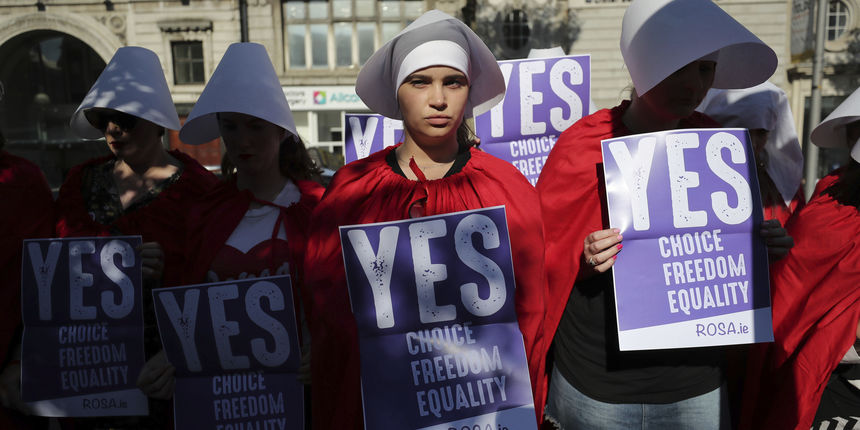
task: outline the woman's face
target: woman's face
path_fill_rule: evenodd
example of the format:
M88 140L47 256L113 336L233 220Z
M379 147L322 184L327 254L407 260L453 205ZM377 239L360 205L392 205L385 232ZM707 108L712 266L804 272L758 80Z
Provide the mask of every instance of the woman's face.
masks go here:
M144 119L122 112L105 108L95 108L86 111L85 115L91 125L102 131L111 152L119 159L129 164L136 165L145 165L153 163L163 149L161 138L163 131L162 127Z
M270 169L278 171L280 142L286 137L286 131L282 128L265 120L247 114L228 112L220 112L219 117L219 125L220 133L226 148L226 154L240 173L255 176Z
M690 116L702 101L713 83L715 74L716 62L710 61L696 60L677 70L639 98L648 106L651 111L663 120L677 120Z
M433 66L414 72L407 77L398 89L398 101L404 125L409 134L416 142L429 144L448 141L456 138L457 129L462 123L469 94L468 78L461 72L448 66Z

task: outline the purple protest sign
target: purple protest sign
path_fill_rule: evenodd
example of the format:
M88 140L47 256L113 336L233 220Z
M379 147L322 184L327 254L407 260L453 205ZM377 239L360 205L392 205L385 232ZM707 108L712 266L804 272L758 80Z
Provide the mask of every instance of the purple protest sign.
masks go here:
M605 180L611 226L621 230L624 245L613 270L620 350L663 349L772 341L767 250L757 231L763 217L758 183L747 132L743 129L694 129L634 135L602 141Z
M371 154L402 141L403 135L403 128L402 121L389 118L376 114L354 114L344 113L344 155L346 163L367 157Z
M505 99L487 112L475 118L476 135L481 139L481 148L492 155L512 163L534 185L548 156L559 134L588 113L590 96L590 55L499 61L507 86Z
M144 363L141 268L135 249L142 243L139 236L124 237L77 238L25 240L23 244L22 277L22 311L24 326L22 342L22 399L41 416L114 416L148 414L147 398L135 384Z
M153 291L157 320L165 352L176 369L174 404L176 429L209 429L228 430L251 429L304 429L303 385L296 379L301 358L290 276L276 276L160 289Z
M588 113L590 97L590 55L499 61L507 86L505 99L488 112L475 118L475 131L481 142L481 148L488 153L512 163L531 183L535 184L548 155L560 133ZM346 163L360 159L402 140L402 122L374 114L344 114L344 151Z
M400 221L339 227L351 302L360 337L361 377L366 430L387 429L395 422L398 428L445 430L451 428L536 429L535 414L522 335L518 327L514 301L515 281L504 206Z

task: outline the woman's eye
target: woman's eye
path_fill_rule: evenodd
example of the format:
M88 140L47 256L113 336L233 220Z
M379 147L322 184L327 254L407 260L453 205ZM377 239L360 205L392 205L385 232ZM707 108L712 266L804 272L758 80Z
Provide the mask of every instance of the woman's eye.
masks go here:
M446 85L450 87L457 88L461 87L466 85L466 84L463 80L459 79L456 79L446 82Z

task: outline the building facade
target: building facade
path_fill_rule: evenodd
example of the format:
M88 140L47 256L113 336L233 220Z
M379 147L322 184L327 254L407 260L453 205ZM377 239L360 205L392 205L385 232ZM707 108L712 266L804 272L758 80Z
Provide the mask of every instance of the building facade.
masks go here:
M116 49L126 45L141 45L158 53L180 117L186 117L229 44L241 40L243 22L240 8L247 7L247 32L249 40L267 47L293 111L298 131L308 145L340 154L343 112L367 112L352 88L359 70L373 52L426 10L436 8L463 19L485 40L499 59L524 58L530 49L560 46L569 54L591 54L592 98L598 108L612 107L627 97L632 86L619 49L621 19L630 0L119 0L23 0L0 0L0 81L5 83L7 96L0 104L0 127L9 140L9 149L39 161L54 186L60 180L67 165L105 149L97 144L84 144L69 131L67 120ZM787 90L801 131L810 87L811 63L806 58L792 57L791 39L801 5L813 0L716 0L718 4L776 50L780 66L771 81ZM857 86L856 38L860 9L857 0L831 0L828 18L828 66L825 85L826 106L834 107ZM217 165L222 149L217 141L201 147L184 146L173 133L169 145L188 151L208 165Z

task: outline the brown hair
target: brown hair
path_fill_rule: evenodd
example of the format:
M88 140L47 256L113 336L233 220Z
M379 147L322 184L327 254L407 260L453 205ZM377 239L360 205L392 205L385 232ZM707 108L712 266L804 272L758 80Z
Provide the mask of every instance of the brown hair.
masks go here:
M476 140L476 135L469 125L465 119L461 123L456 132L456 137L460 148L464 148L474 147L478 148L480 146L480 142Z
M288 133L288 136L281 142L279 152L279 167L281 174L293 180L308 180L320 182L321 169L312 161L305 145L300 137Z
M282 175L289 178L294 181L303 180L310 180L320 183L322 170L312 161L302 140L297 136L287 133L287 137L280 143L279 154L279 170ZM236 168L225 153L222 158L221 169L223 180L228 181L234 180L237 172Z

